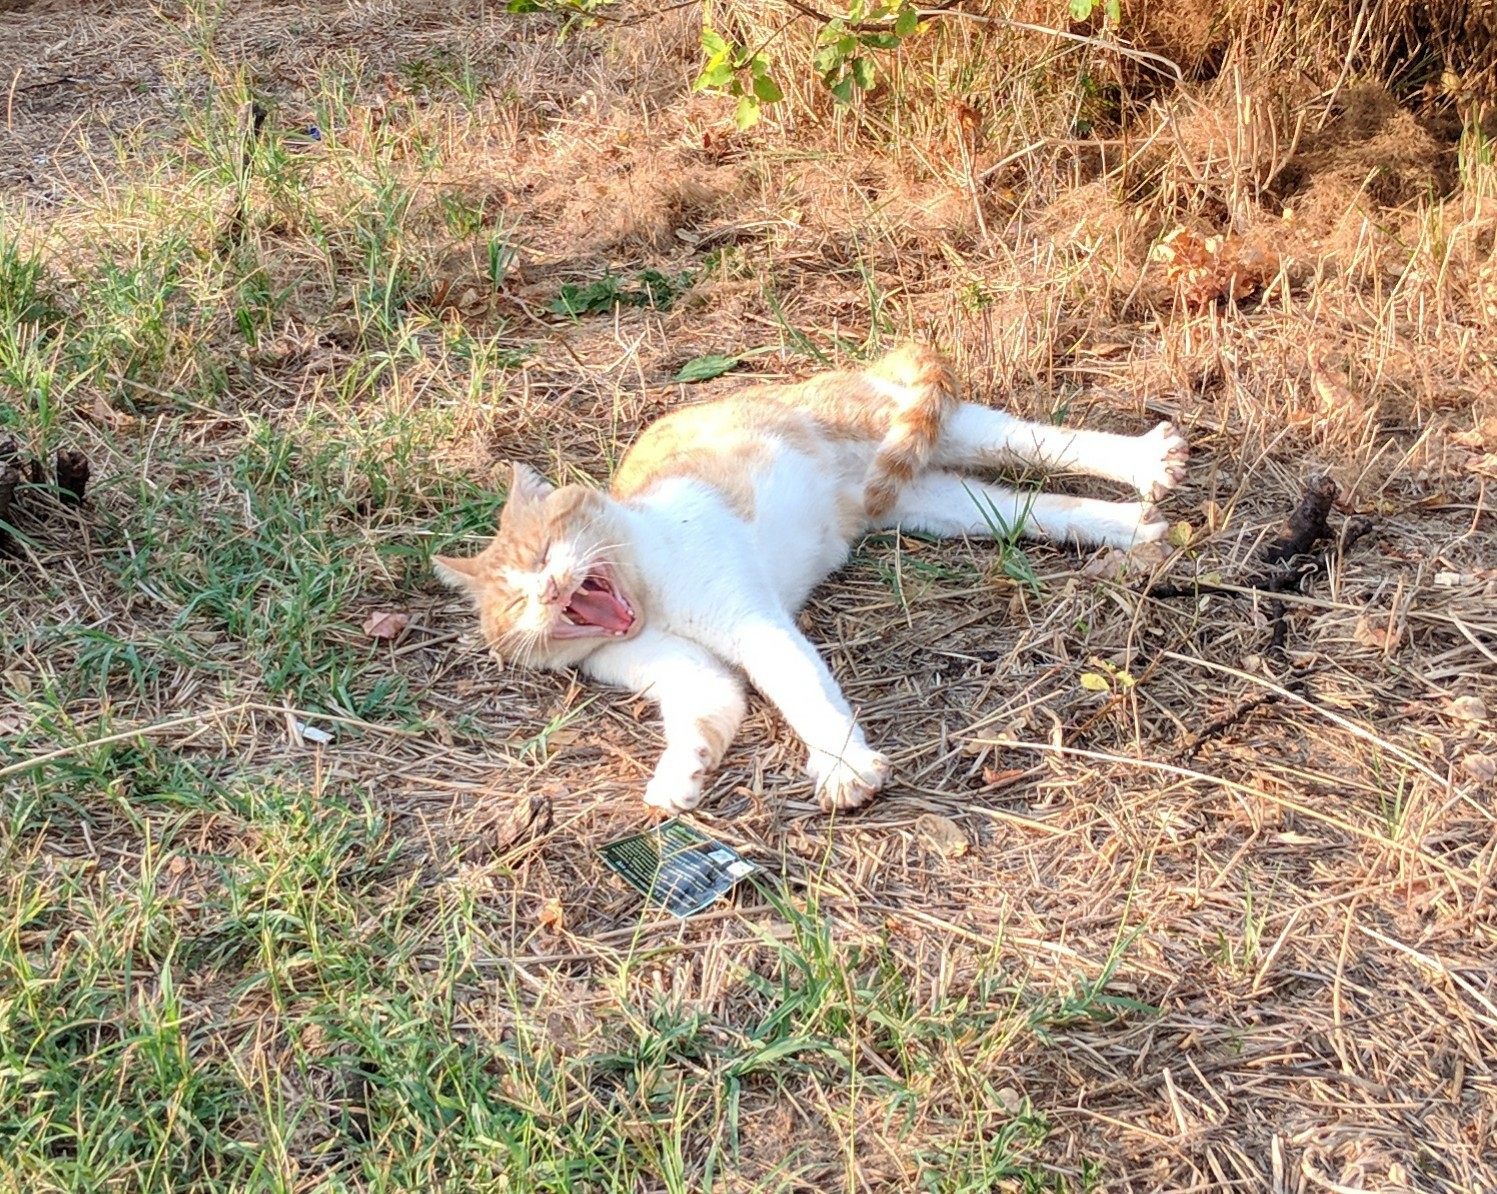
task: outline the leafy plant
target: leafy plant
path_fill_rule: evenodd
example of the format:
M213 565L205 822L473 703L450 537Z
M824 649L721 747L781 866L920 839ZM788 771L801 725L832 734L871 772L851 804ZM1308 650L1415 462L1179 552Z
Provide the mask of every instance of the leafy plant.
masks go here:
M916 32L920 21L917 9L905 0L890 4L885 0L852 0L845 13L826 18L818 35L818 49L812 63L816 75L840 103L849 103L856 90L871 90L877 82L873 54L897 49L903 40ZM782 101L785 93L772 74L772 63L766 54L767 42L752 48L730 40L705 22L700 41L707 60L693 85L694 90L716 91L737 99L735 121L741 130L752 127L760 118L762 105Z
M610 274L586 285L564 284L557 298L548 306L551 313L572 316L605 312L617 306L635 306L661 310L667 309L691 284L692 276L690 270L671 276L652 269L642 271L631 284L625 284L616 275Z
M819 47L812 64L821 80L841 103L850 103L855 90L872 90L876 82L873 52L896 50L903 39L915 34L920 18L914 6L903 2L890 6L879 0L871 4L864 0L853 0L846 17L835 17L824 25L818 36Z
M1094 0L1068 0L1068 11L1073 20L1080 22L1089 20L1096 9L1101 6L1106 20L1115 24L1121 20L1121 0Z
M714 90L738 98L734 121L740 130L748 129L759 121L761 103L775 103L783 99L783 90L770 74L770 63L763 53L730 42L708 25L704 24L700 41L708 60L693 84L693 91Z

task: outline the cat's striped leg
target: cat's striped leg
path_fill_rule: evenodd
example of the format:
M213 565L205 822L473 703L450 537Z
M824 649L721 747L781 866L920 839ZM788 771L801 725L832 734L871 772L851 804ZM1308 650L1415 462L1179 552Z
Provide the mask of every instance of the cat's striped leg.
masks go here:
M693 808L700 802L706 774L721 761L746 712L742 679L700 645L646 625L634 638L604 645L583 660L583 671L605 683L628 688L656 702L661 710L666 747L644 792L645 803L675 813Z
M1157 499L1184 480L1189 445L1172 424L1163 422L1147 433L1136 436L1030 422L997 410L970 403L961 403L945 417L931 462L940 467L963 469L1000 466L1017 461L1050 469L1070 469L1113 479L1132 486L1146 499Z
M1056 541L1125 548L1163 538L1169 525L1148 502L1114 502L1031 491L1019 491L948 472L932 471L922 474L902 490L892 511L882 521L884 526L896 526L944 537L976 536L997 537L1019 535Z

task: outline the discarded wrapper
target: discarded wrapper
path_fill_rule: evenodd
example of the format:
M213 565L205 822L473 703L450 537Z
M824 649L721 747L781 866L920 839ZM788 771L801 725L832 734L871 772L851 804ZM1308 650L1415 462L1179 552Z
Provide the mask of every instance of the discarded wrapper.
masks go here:
M333 741L333 735L326 730L295 720L294 724L296 732L305 742L320 745L325 745Z
M652 902L682 919L700 911L716 901L742 879L763 869L748 861L731 848L709 838L679 819L672 819L653 828L604 845L599 852L607 865Z

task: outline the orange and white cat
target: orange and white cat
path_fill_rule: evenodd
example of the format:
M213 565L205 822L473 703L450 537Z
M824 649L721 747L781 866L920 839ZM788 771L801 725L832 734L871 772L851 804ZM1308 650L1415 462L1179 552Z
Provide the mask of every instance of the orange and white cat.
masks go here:
M1126 547L1162 538L1168 526L1150 503L1183 478L1188 445L1169 423L1136 437L1031 423L961 400L949 364L929 348L908 345L861 371L824 374L799 384L750 387L719 400L676 410L649 426L625 455L608 493L574 484L556 489L526 465L517 464L496 537L475 557L434 559L439 576L472 594L486 639L516 663L552 668L579 666L598 681L631 689L659 703L667 742L643 799L673 813L697 805L707 773L720 762L745 713L744 677L776 706L808 749L807 768L824 809L861 806L885 784L890 762L870 745L830 672L794 616L816 585L843 564L854 541L871 530L896 527L943 536L991 536L998 527L1059 541ZM1145 500L1119 502L1015 491L972 477L969 472L1015 462L1082 471L1128 483Z

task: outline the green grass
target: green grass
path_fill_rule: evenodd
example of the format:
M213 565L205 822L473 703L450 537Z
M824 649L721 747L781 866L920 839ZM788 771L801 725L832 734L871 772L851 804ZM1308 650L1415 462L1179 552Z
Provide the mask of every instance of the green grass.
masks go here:
M24 1190L290 1190L314 1176L336 1188L566 1191L589 1187L712 1190L742 1163L745 1105L793 1097L811 1082L835 1094L830 1110L849 1130L872 1108L882 1108L886 1132L916 1138L927 1190L980 1191L1011 1177L1049 1189L1032 1151L1046 1136L1045 1118L1027 1105L1011 1113L986 1076L1027 1035L1118 1013L1093 982L1046 1001L980 959L974 977L934 1002L915 997L923 979L887 943L848 944L817 907L764 890L792 936L766 939L737 967L729 1018L676 994L641 1001L634 975L671 957L641 944L606 963L596 982L616 995L570 1043L549 1029L547 1001L515 982L506 962L504 913L462 890L413 882L408 851L373 802L357 793L307 789L294 779L215 778L166 749L127 745L89 751L29 773L0 828L6 885L0 929L0 1130L0 1180ZM80 856L39 867L49 838L80 822L128 848L106 861ZM764 1188L794 1187L795 1154ZM498 1032L472 1018L488 1002L502 1017Z

